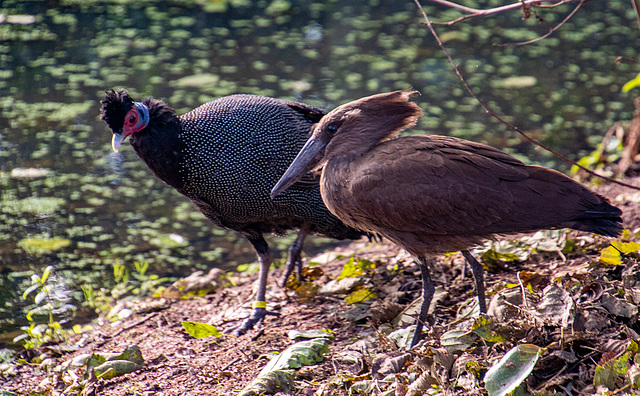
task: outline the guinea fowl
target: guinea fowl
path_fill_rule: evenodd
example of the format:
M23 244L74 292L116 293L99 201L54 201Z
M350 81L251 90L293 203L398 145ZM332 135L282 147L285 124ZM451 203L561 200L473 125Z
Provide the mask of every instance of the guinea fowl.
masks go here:
M397 137L400 131L415 124L422 112L416 104L409 102L410 92L397 91L367 97L338 107L321 119L309 140L272 191L272 197L278 196L309 170L324 164L321 177L321 194L329 210L349 226L386 237L406 250L416 258L423 277L423 300L411 346L419 342L435 288L432 283L427 257L434 254L460 250L472 268L481 312L486 313L486 303L482 265L471 255L468 249L497 234L517 233L552 228L568 228L610 236L617 236L622 230L621 210L609 204L608 200L558 172L537 166L527 165L493 147L456 138L432 135Z
M135 152L156 176L190 199L208 219L216 225L237 231L248 239L256 250L260 264L259 284L251 315L236 329L238 334L244 333L263 320L267 313L265 297L268 271L271 263L270 249L262 234L269 233L282 234L293 227L301 230L289 251L284 281L295 266L300 270L302 244L307 234L314 233L338 239L356 239L362 236L362 232L348 227L328 211L323 203L319 189L319 176L309 174L277 200L270 200L269 191L307 140L311 128L325 113L313 107L300 103L252 95L232 95L205 104L181 116L162 101L151 98L136 103L124 89L107 91L106 96L101 102L101 116L113 132L112 146L116 153L127 136Z

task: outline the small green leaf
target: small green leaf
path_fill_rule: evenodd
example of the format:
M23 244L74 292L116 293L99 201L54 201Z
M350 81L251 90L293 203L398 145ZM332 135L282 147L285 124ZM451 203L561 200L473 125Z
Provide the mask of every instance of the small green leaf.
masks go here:
M216 327L206 323L192 322L186 321L182 321L182 324L186 331L195 338L204 338L210 336L214 336L217 338L223 335L219 332Z
M615 390L624 385L625 379L628 371L630 367L629 360L631 356L631 352L626 352L622 356L610 360L596 367L594 375L594 386L604 385L611 390Z
M35 298L34 297L34 301L36 305L40 305L46 298L48 296L48 292L45 290L41 290L43 291L38 292Z
M86 362L86 369L85 376L89 374L92 369L106 362L108 360L99 354L101 353L93 353Z
M338 281L345 278L350 277L356 277L364 275L366 270L375 268L375 264L367 260L356 259L352 256L349 261L345 264L341 273L337 279Z
M374 292L366 288L359 288L347 296L344 301L349 304L353 304L363 302L368 300L377 298L377 293Z
M494 333L486 327L482 326L477 328L473 330L473 334L474 333L485 340L485 341L493 343L498 342L503 342L505 341L504 337Z
M272 359L262 370L259 376L275 370L284 370L294 368L299 368L306 365L312 365L324 361L324 353L328 352L328 347L330 340L326 338L316 338L309 340L299 342L290 346L280 354Z
M475 322L472 327L472 332L485 340L485 341L494 343L497 342L503 342L505 341L504 337L490 329L493 324L492 322L480 316Z
M611 246L615 248L621 252L623 254L639 253L640 251L640 243L632 242L625 242L613 241L612 243L611 241Z
M26 299L28 295L32 292L43 286L39 283L32 285L24 291L23 295L22 296L23 299Z
M255 379L244 389L236 396L250 396L269 395L277 393L282 394L284 392L289 393L295 385L294 378L294 370L274 370L260 376Z
M142 262L136 261L134 264L135 267L137 272L141 275L144 275L149 266L149 262L148 261L144 261Z
M313 329L304 331L292 330L288 331L288 338L292 340L321 338L323 337L330 338L335 338L332 330L328 329Z
M127 347L122 353L96 352L91 355L88 359L83 356L82 361L86 360L86 364L85 377L87 377L93 370L98 377L108 379L138 370L143 367L144 361L142 354L138 346L134 344Z
M115 357L115 359L120 360L125 360L133 362L140 365L144 364L144 360L141 351L137 345L133 344L128 347L120 354ZM111 360L113 359L108 359Z
M254 396L266 394L273 394L279 392L288 392L294 385L294 377L293 372L289 369L296 369L308 365L312 365L324 361L324 354L329 351L328 346L330 342L328 338L317 338L312 340L302 341L290 346L280 354L274 356L253 381L238 394L238 396Z
M631 352L635 355L639 350L639 348L638 343L632 340L631 340L629 345L627 348L627 350Z
M614 246L609 246L601 251L599 260L607 264L614 265L622 265L622 259L620 251L613 247Z
M43 285L44 284L50 275L53 269L53 267L51 266L47 266L44 271L40 281Z
M529 375L532 371L543 349L535 345L529 344L523 344L515 347L508 351L502 359L488 370L484 377L485 387L490 396L504 396L514 391Z
M109 379L114 377L119 376L132 372L136 371L142 368L142 365L126 360L115 360L111 361L108 361L94 368L94 372L98 378Z
M474 332L468 332L460 330L451 330L443 334L440 341L442 346L448 351L452 353L458 353L463 352L470 348L474 343L476 339Z
M626 92L625 93L636 87L640 86L640 74L638 74L634 79L624 84L622 88L622 92Z

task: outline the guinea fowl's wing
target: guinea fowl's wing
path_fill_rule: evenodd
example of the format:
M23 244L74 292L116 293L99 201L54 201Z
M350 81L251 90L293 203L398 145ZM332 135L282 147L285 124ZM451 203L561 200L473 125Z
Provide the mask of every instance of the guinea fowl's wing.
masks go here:
M284 101L286 105L287 105L298 114L301 115L306 119L314 123L319 122L321 118L325 116L326 112L317 108L303 103L288 101ZM314 188L320 184L320 171L314 171L306 174L301 177L300 180L293 185L294 186L302 188ZM300 131L304 133L306 138L311 136L314 126L312 125L308 131Z
M319 122L322 117L327 113L322 110L312 106L303 103L288 101L284 101L290 108L297 112L301 114L307 119L312 122L315 123Z

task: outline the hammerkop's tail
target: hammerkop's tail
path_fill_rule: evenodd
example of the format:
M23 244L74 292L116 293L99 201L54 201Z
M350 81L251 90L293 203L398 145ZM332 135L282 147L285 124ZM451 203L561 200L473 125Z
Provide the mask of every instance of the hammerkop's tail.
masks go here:
M603 200L600 204L583 212L578 216L564 226L581 231L591 232L606 236L615 237L621 233L622 229L622 212L619 208L612 206L608 201Z
M547 226L555 222L558 226L613 237L619 235L622 230L622 211L611 204L607 198L591 190L561 173L549 169L528 165L527 169L529 176L521 186L527 188L517 191L525 193L521 203L527 205L531 210L528 217L532 223L548 221ZM540 228L545 228L544 224L535 224ZM534 204L531 200L538 201Z

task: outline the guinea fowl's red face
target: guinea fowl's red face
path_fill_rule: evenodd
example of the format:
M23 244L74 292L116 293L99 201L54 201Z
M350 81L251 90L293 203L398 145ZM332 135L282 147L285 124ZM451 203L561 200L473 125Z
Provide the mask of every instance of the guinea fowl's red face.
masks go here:
M120 146L125 139L134 133L143 130L148 126L149 120L149 111L147 106L139 102L134 102L134 106L127 112L125 116L121 134L114 133L112 141L112 148L117 152Z
M126 114L123 127L123 135L128 136L145 128L146 126L144 122L143 123L143 118L135 106Z

